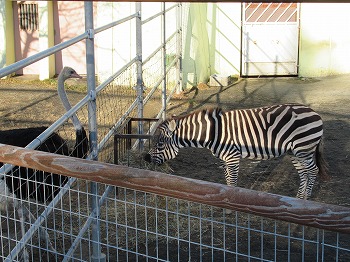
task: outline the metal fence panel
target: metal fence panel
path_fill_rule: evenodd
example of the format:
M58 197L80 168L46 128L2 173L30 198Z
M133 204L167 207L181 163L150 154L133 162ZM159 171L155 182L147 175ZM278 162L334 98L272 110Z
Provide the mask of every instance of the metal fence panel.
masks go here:
M165 192L170 195L186 195L189 189L184 187L182 182L189 182L189 188L194 188L193 195L187 198L200 199L195 196L195 185L201 185L203 191L210 192L206 187L223 191L229 187L223 185L157 174L152 177L150 172L99 163L92 161L75 160L68 157L50 156L22 149L10 158L12 164L21 163L24 153L37 163L31 163L26 159L27 165L42 166L44 170L52 169L63 174L81 177L85 176L96 181L108 180L114 185L123 183L133 185L129 188L121 186L117 188L103 183L99 183L98 199L99 209L100 241L96 243L92 237L91 219L95 216L96 210L91 209L91 196L89 182L83 179L78 179L48 216L42 220L42 224L25 245L28 254L34 260L60 261L65 260L85 261L91 259L93 252L93 244L99 244L107 261L136 261L140 260L161 261L246 261L250 260L265 261L348 261L350 257L350 244L348 219L350 212L346 207L337 213L337 207L319 204L318 209L313 202L284 197L286 202L295 205L294 213L284 207L285 213L275 212L271 194L259 193L262 199L266 199L265 216L273 216L274 212L282 217L289 213L289 219L299 221L310 221L308 226L214 206L219 206L224 202L229 206L241 206L242 210L249 210L248 206L243 206L236 197L220 200L215 194L203 194L201 199L214 204L209 205L182 199L178 197L165 196L141 190ZM16 214L13 206L9 205L1 213L1 228L6 230L1 230L2 258L6 257L14 246L21 242L21 215ZM20 200L21 205L31 211L34 216L25 223L26 232L36 218L41 218L46 205ZM318 219L331 228L343 224L344 233L317 228L311 226L319 224ZM9 157L7 152L14 152L11 148L0 147L0 160L5 161ZM327 215L314 213L324 205L329 218L325 220ZM44 164L43 158L49 163L56 163L54 167ZM308 208L300 209L301 203L307 203ZM175 189L177 184L181 185L177 193ZM229 190L241 192L237 187ZM134 174L132 179L127 180L130 174ZM140 190L132 189L139 186ZM18 256L10 259L17 260ZM341 214L346 217L340 219ZM51 248L48 239L52 244Z

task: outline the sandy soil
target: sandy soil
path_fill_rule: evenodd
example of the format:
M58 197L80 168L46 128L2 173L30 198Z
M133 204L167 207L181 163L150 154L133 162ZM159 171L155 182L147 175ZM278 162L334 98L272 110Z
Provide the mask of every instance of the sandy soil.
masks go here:
M240 79L228 87L210 87L202 85L177 95L168 106L168 115L187 113L206 107L221 107L226 110L241 108L248 108L290 102L302 103L311 107L320 114L324 121L325 156L329 166L329 172L332 178L328 183L317 181L311 199L320 202L345 206L350 206L349 186L350 182L350 164L349 160L350 148L350 75L311 79L287 78ZM55 85L50 83L40 84L34 82L17 80L0 80L0 130L22 127L49 125L59 118L64 112L56 93ZM288 156L282 158L265 161L258 161L242 160L239 175L238 186L247 188L290 196L296 196L299 183L299 178ZM219 166L219 162L208 150L188 148L180 150L179 156L167 163L175 175L184 176L220 183L225 183L223 171ZM69 98L73 104L79 101L84 95L84 91L69 91ZM145 112L145 117L154 117L153 112ZM183 257L187 256L186 250ZM164 242L159 241L158 245Z

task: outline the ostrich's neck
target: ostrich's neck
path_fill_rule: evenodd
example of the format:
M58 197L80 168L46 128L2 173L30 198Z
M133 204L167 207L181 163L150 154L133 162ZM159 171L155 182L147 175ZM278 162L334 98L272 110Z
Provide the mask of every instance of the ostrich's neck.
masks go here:
M64 107L67 112L72 108L70 103L69 102L67 95L65 91L64 84L65 80L63 76L60 74L58 77L58 93L61 101ZM71 118L72 118L72 120L75 130L81 130L82 128L81 124L76 114L73 114Z

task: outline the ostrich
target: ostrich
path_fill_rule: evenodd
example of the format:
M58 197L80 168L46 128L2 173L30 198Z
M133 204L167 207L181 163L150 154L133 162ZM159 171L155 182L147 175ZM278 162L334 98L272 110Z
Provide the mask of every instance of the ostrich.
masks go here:
M20 167L14 167L10 173L0 180L0 210L6 208L6 202L11 198L5 196L13 196L13 194L19 199L26 199L30 198L43 203L50 201L57 195L61 188L68 180L66 176ZM73 150L69 150L68 146L65 140L56 133L54 133L36 149L38 150L81 158L84 158L88 152L89 148L86 132L75 114L72 117L73 124L76 132L76 138L75 145ZM45 131L47 127L33 127L0 131L0 143L23 147L27 145ZM62 103L66 111L71 110L71 106L64 88L64 81L70 78L82 78L77 74L75 70L69 67L64 67L58 77L58 93ZM15 199L14 205L17 210L22 221L26 218L30 220L33 216L30 211L22 206ZM22 233L24 233L24 227L22 222ZM43 237L48 238L46 231ZM3 164L0 161L0 168ZM43 234L42 229L40 234Z
M29 197L34 198L40 202L51 201L59 191L59 187L63 185L67 181L67 177L60 175L37 171L35 172L29 169L28 171L24 168L16 168L12 175L6 177L6 183L11 192L15 194L17 198L25 199ZM38 150L65 155L70 155L74 157L83 158L88 151L88 141L86 132L75 114L72 117L73 124L76 131L76 140L74 150L70 152L65 140L56 133L54 133L43 143L36 149ZM23 147L24 147L45 131L47 127L36 127L32 128L25 128L0 131L0 143ZM58 93L62 103L66 110L67 111L71 109L64 87L65 80L72 78L81 78L81 76L77 74L75 70L69 67L64 67L58 77Z

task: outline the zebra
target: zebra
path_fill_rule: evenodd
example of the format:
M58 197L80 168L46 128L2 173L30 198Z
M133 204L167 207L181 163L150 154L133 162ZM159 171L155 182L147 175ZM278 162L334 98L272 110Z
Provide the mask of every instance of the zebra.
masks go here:
M145 160L159 165L168 160L175 158L180 148L187 147L206 148L210 149L213 155L222 160L227 185L236 186L238 177L239 163L241 158L264 160L281 156L287 153L291 154L291 160L299 175L300 181L297 197L303 199L309 198L318 172L321 180L330 180L327 171L328 166L323 156L323 145L322 141L323 129L323 123L321 117L309 107L301 104L280 104L271 106L249 109L241 109L226 111L220 108L203 109L184 116L176 116L166 120L158 126L154 136L155 144L145 156Z

